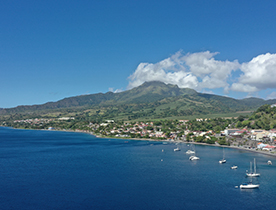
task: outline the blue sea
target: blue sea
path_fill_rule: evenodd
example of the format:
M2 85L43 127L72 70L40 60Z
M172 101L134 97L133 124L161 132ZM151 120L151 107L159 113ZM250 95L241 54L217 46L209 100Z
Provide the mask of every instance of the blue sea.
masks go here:
M110 139L101 139L88 134L54 131L45 131L23 130L0 127L0 209L32 210L75 209L110 209L114 210L131 209L171 209L191 209L195 210L208 209L215 209L219 210L228 209L276 209L275 199L276 193L276 158L256 153L228 148L224 149L227 164L221 164L217 162L223 157L223 150L219 147L196 145L195 147L200 160L194 162L189 160L189 156L185 152L192 146L184 143L179 144L181 151L177 152L172 151L176 147L175 143L168 143L149 141ZM261 188L252 190L242 190L235 187L248 180L244 175L254 158L256 158L257 170L261 175L257 180ZM237 170L231 170L230 167L235 164L239 166ZM268 160L274 162L272 166L267 165Z

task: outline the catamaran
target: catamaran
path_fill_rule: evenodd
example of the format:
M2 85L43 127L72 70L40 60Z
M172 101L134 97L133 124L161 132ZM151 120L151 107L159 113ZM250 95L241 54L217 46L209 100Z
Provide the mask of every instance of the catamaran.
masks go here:
M189 160L199 160L200 158L194 155L193 155L189 157Z
M185 153L190 154L195 154L189 157L189 160L193 160L191 161L195 160L199 160L200 158L195 155L196 151L195 153L195 148L194 151L190 150L191 153L187 153L189 150Z

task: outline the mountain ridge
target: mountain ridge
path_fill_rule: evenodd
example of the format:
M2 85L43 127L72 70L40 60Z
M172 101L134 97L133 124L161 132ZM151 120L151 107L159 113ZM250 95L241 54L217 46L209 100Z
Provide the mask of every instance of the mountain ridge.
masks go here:
M117 93L110 92L76 96L62 99L56 102L49 102L39 105L24 105L11 108L4 108L0 109L0 115L6 115L19 113L44 111L45 112L50 112L54 110L68 109L72 109L72 110L81 108L84 109L92 108L105 109L113 109L115 106L117 110L118 108L117 115L119 111L124 112L120 107L127 106L128 108L128 116L134 116L139 115L143 112L142 116L149 114L146 110L151 109L151 114L157 117L159 117L170 114L173 116L176 115L190 115L198 113L226 113L256 109L265 104L271 104L276 103L276 99L271 100L267 100L256 98L235 99L230 97L215 95L216 94L199 93L193 89L185 88L180 88L176 85L168 84L158 81L152 81L150 82L146 82L139 86L132 89ZM166 112L165 110L171 110Z

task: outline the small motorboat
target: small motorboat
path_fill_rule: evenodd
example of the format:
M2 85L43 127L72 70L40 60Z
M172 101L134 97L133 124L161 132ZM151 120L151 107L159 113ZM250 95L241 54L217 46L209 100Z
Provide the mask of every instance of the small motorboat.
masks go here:
M239 167L235 165L230 168L232 169L237 169Z

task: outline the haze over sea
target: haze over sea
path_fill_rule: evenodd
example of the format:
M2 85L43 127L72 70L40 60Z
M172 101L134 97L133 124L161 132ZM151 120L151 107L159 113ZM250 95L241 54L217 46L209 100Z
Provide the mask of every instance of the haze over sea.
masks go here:
M188 160L189 156L184 153L191 147L186 144L180 144L181 152L174 152L175 144L161 142L96 138L91 135L79 133L47 131L21 130L0 127L0 209L83 209L191 209L195 210L204 209L275 209L276 181L276 158L256 153L240 150L225 148L225 156L227 163L222 165L217 162L222 158L222 148L209 146L196 145L197 155L201 158L196 163ZM253 190L243 190L234 187L246 181L245 171L249 169L249 163L255 157L257 161L257 170L262 174L258 179L261 188ZM237 170L231 170L230 167L235 164L239 166ZM265 162L270 159L274 165L270 166Z

